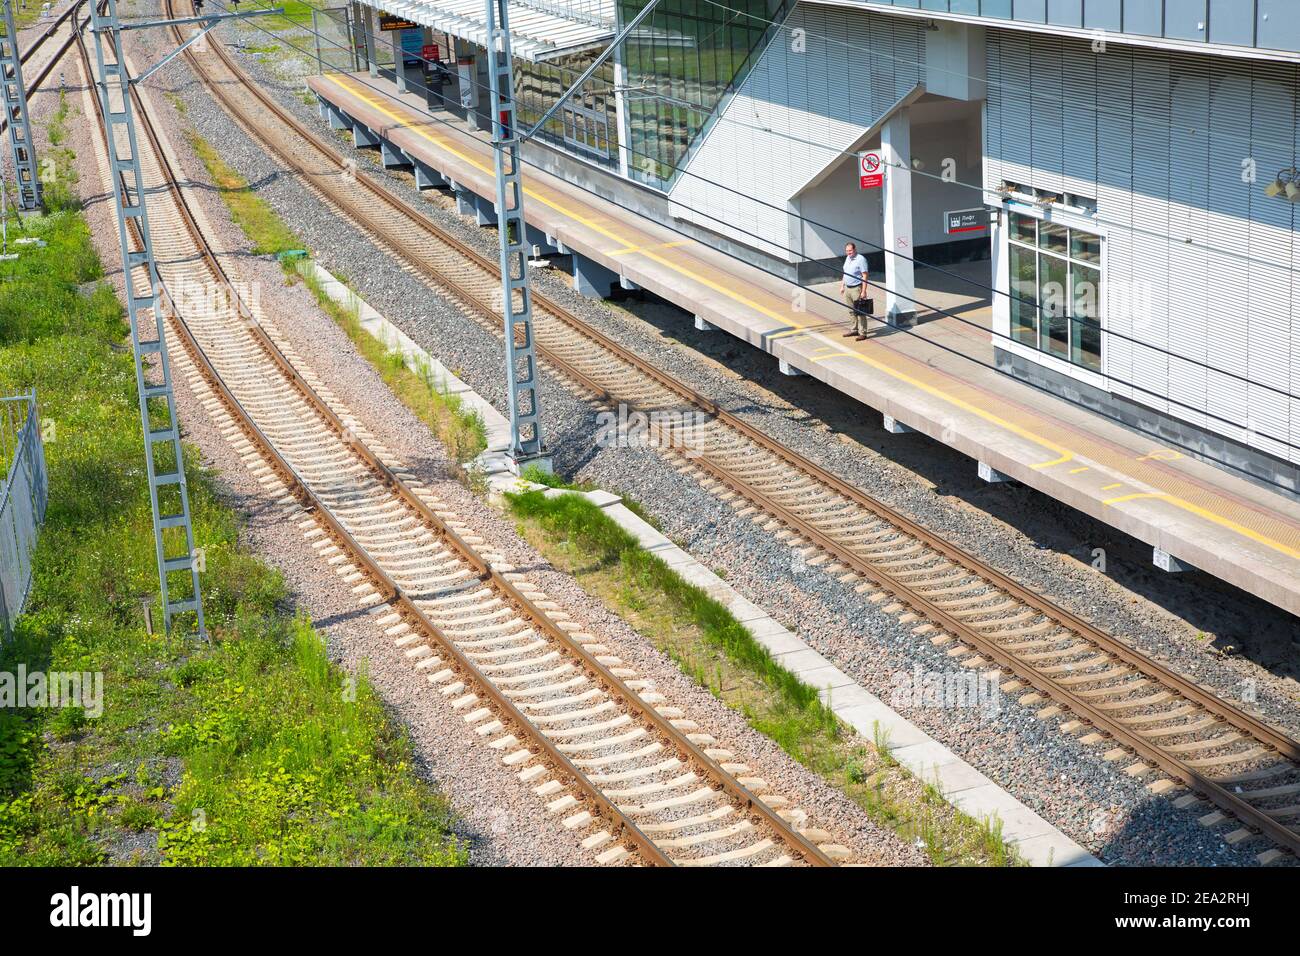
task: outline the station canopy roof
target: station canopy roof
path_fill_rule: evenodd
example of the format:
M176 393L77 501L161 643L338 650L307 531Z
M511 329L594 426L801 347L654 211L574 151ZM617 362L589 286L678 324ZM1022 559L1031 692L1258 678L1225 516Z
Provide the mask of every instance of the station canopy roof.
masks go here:
M615 36L616 0L509 0L509 21L512 51L515 56L535 62L602 46ZM386 0L382 5L374 4L382 11L486 47L486 0Z

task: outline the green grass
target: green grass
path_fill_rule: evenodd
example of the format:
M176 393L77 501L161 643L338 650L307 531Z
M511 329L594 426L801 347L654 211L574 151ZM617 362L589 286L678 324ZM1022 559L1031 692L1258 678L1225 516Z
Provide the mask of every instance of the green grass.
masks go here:
M370 363L393 392L420 420L424 422L457 462L466 463L482 452L487 446L485 425L480 413L465 406L460 396L449 392L431 368L425 365L414 371L408 368L401 352L389 349L362 327L355 308L349 308L333 300L314 276L302 271L304 280L322 309L347 333L360 355Z
M241 33L255 33L265 36L262 31L278 32L292 29L311 28L313 9L321 9L325 6L298 0L276 0L266 7L282 7L284 11L283 15L267 16L259 16L255 20L241 25ZM260 52L247 47L248 52ZM322 27L327 22L322 18Z
M775 661L721 603L679 576L660 559L643 551L636 540L593 504L576 494L548 498L541 491L506 496L509 508L518 522L518 530L553 563L573 576L652 643L673 658L687 675L747 718L749 724L778 743L792 757L844 792L873 819L918 847L934 865L1017 865L1017 861L1002 839L1000 825L973 820L949 805L936 788L916 779L893 760L882 737L867 743L843 726L813 688ZM553 486L565 487L563 479L544 480L527 472L524 477Z
M212 643L146 634L140 598L158 590L131 355L114 347L125 337L125 321L108 285L98 285L87 297L76 289L103 276L84 222L75 211L31 219L28 228L50 244L45 249L25 251L0 289L0 394L37 386L49 441L50 505L36 554L33 594L11 640L0 647L0 670L96 671L103 674L102 716L76 708L0 708L0 865L189 864L463 864L446 801L413 771L410 745L364 675L349 676L330 663L319 634L289 606L284 580L239 544L237 518L219 499L193 448L186 451L195 534L208 557L202 585Z
M680 608L700 631L705 641L756 675L778 695L794 716L824 728L830 735L838 734L838 723L832 711L821 700L816 689L804 683L775 660L731 614L726 607L702 589L686 581L659 558L642 550L637 540L586 499L574 494L548 498L541 491L507 496L511 511L516 517L534 519L553 534L561 535L600 560L620 564L635 585Z
M231 213L232 217L252 243L254 253L260 255L273 255L293 249L302 249L302 242L265 201L254 193L247 181L222 159L218 149L198 134L191 132L189 136L191 145L206 168L211 179Z
M60 90L59 104L47 125L49 146L43 159L41 173L45 208L52 212L80 208L80 199L76 188L79 177L75 164L75 154L67 145L69 119L80 115L80 111L74 109L68 99L66 91Z

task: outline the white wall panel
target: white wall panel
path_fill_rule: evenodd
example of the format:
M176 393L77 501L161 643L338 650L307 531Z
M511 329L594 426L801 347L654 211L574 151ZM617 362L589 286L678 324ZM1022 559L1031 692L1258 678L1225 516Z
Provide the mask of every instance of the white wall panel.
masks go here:
M991 30L988 39L990 96L985 129L986 175L991 183L1005 179L1048 190L1064 188L1097 199L1100 229L1106 231L1106 329L1106 366L1110 390L1292 461L1300 462L1300 398L1300 287L1294 279L1300 256L1298 205L1263 193L1279 170L1296 165L1300 147L1300 69L1293 65L1109 46L1105 54L1094 54L1086 42ZM1058 88L1063 96L1061 157L1045 123L1054 120L1049 99ZM1257 181L1243 181L1245 160L1257 164ZM1130 308L1147 298L1151 308Z
M1133 169L1132 117L1133 81L1132 61L1126 57L1095 57L1097 86L1094 96L1081 98L1076 108L1095 117L1098 179L1095 198L1100 209L1106 209L1110 217L1122 222L1131 222ZM1106 302L1104 310L1106 327L1117 333L1106 340L1103 356L1111 390L1132 398L1133 347L1127 337L1135 333L1136 291L1133 287L1133 235L1125 229L1109 230L1106 246L1108 272L1104 279Z

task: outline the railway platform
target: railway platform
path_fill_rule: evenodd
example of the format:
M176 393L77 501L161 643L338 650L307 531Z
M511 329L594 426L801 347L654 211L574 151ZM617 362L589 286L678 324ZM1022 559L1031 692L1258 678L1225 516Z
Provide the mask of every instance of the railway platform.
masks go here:
M722 330L774 356L786 372L810 375L882 413L889 429L918 431L969 456L989 481L1016 480L1143 541L1153 548L1153 561L1167 570L1195 567L1294 614L1300 614L1300 501L1200 460L995 370L987 303L940 288L917 293L921 301L958 309L961 320L920 310L916 327L906 331L878 325L864 342L844 337L849 317L829 287L802 288L532 166L524 171L530 239L574 257L575 286L588 294L607 295L615 285L644 288L694 314L698 325ZM376 76L334 73L308 78L332 126L353 131L358 146L379 146L387 165L413 166L420 185L453 187L463 210L483 224L495 221L491 144L449 114L430 115L421 96L399 93L394 83ZM920 271L917 287L925 288L926 271Z

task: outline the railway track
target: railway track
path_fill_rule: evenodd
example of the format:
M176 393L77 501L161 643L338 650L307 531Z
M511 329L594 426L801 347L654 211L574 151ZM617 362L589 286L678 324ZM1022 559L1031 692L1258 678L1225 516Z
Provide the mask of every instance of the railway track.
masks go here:
M58 34L66 30L67 34L41 63L30 78L24 75L28 96L40 89L54 68L75 42L75 35L89 23L89 14L83 19L78 18L78 14L84 7L87 0L78 0L45 28L28 47L20 53L20 61L24 67L32 65L39 51ZM0 134L5 133L8 127L8 117L0 115Z
M995 668L1008 676L1002 688L1038 710L1041 719L1058 719L1062 730L1098 747L1159 794L1180 785L1193 791L1178 798L1182 806L1206 799L1217 809L1201 818L1206 825L1235 826L1224 838L1234 843L1259 837L1276 844L1257 855L1262 864L1300 853L1300 744L957 547L779 443L586 324L566 308L534 290L535 337L540 359L597 404L624 403L647 412L685 409L703 412L705 418L679 415L651 428L678 468L796 549L809 564L819 565L913 627L916 636L944 647L965 666ZM330 204L435 287L454 296L480 321L500 335L500 314L492 303L499 287L497 263L437 228L427 217L364 175L354 176L329 143L298 121L244 74L217 41L206 54L190 54L191 66L227 111Z
M852 855L748 768L590 635L473 533L394 458L306 367L256 302L244 299L206 241L202 213L191 206L142 97L134 89L153 241L168 304L159 311L174 333L175 362L235 449L362 606L375 608L385 635L403 651L411 666L544 802L603 864L640 861L662 865L830 865ZM78 44L85 75L92 75L84 44ZM108 157L100 152L101 174L108 183Z

